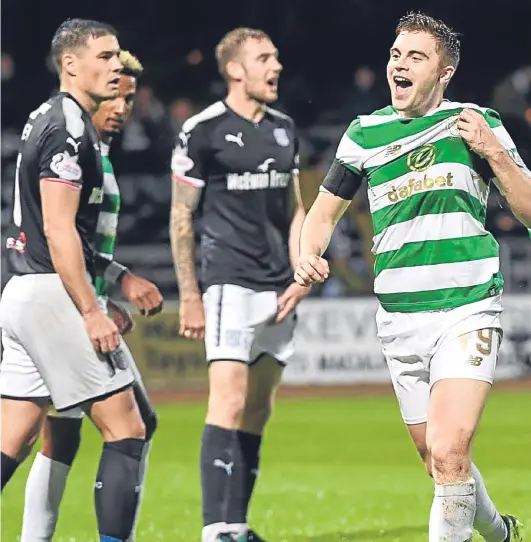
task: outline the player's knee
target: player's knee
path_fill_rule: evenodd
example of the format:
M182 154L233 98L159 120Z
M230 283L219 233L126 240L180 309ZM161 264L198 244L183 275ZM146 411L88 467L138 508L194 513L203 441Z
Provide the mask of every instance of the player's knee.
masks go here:
M234 393L227 393L211 395L209 399L209 403L207 419L209 423L223 427L232 428L236 428L238 424L242 419L245 411L245 394L234 391Z
M127 389L104 399L91 405L90 414L93 421L100 431L103 437L104 441L108 442L131 438L145 440L146 428L133 394L131 389Z
M469 442L471 440L463 433L454 438L441 438L429 443L428 450L431 457L431 466L434 479L443 483L447 481L462 480L469 477L470 471Z
M77 454L81 440L81 434L82 418L65 418L52 416L48 416L46 420L43 435L42 447L41 451L43 455L61 463L70 466L73 462Z

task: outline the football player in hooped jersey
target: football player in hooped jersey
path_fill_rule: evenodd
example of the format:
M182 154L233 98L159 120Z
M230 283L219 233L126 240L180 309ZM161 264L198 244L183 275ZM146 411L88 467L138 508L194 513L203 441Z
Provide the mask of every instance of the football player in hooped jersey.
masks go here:
M293 119L265 105L276 100L279 77L282 67L277 58L278 52L268 36L260 30L240 28L228 33L217 46L216 53L219 69L228 86L227 98L210 106L184 123L172 160L173 186L171 221L171 242L180 295L180 333L191 339L204 339L209 366L210 394L201 448L201 464L203 503L203 542L261 540L247 526L247 511L257 475L262 434L271 412L273 397L284 367L294 350L295 307L309 290L293 281L293 266L297 260L300 231L305 214L299 190L297 141ZM201 233L201 271L202 295L196 278L192 221L195 212Z
M481 474L471 462L472 444L493 378L501 337L501 292L503 280L499 272L499 246L484 226L490 179L496 181L514 212L528 227L531 223L531 172L524 166L496 111L442 99L459 62L459 38L446 24L423 14L410 13L399 21L386 72L392 96L392 106L355 120L341 140L335 160L302 229L301 254L294 278L303 286L328 277L328 264L322 257L336 224L359 187L362 174L367 176L374 230L375 276L374 291L381 305L377 314L377 329L405 423L436 485L429 525L429 542L463 542L472 540L474 526L488 542L522 541L521 526L514 516L501 516L487 493Z

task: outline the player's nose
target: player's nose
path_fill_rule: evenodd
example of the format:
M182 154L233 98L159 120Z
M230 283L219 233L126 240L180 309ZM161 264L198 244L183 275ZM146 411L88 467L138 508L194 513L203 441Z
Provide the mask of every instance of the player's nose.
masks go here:
M110 63L110 69L114 72L119 72L122 70L123 66L120 60L118 55L114 55L111 60Z
M124 115L126 109L125 100L119 99L120 100L116 100L115 107L115 113L120 116Z

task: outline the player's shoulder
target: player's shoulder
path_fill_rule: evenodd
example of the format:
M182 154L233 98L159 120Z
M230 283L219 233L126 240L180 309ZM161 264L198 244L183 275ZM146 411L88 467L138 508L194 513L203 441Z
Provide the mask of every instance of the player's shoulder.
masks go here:
M280 111L269 106L266 106L264 111L266 116L274 123L278 124L282 126L288 126L294 128L295 124L294 120L288 115Z
M465 109L471 109L481 114L487 121L490 127L492 128L500 126L502 123L500 114L496 111L488 107L484 107L471 102L461 102L445 100L440 106L440 110L454 110L459 112Z
M61 93L49 99L49 102L52 106L52 115L57 122L64 124L72 136L79 137L85 132L87 123L90 119L88 115L75 99L69 95Z
M217 101L204 109L200 112L186 120L183 124L182 128L182 132L189 133L195 130L210 126L211 124L224 118L228 111L227 107L223 101Z
M399 115L397 111L393 106L390 105L374 111L369 114L365 114L361 115L350 124L353 129L355 127L359 130L368 127L383 125L398 119Z

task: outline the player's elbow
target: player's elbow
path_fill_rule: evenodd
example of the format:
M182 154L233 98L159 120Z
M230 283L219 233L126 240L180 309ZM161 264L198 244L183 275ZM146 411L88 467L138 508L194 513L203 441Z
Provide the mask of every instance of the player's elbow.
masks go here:
M43 229L45 237L49 245L55 246L60 245L65 235L76 232L74 223L70 224L67 220L55 218L43 219Z

